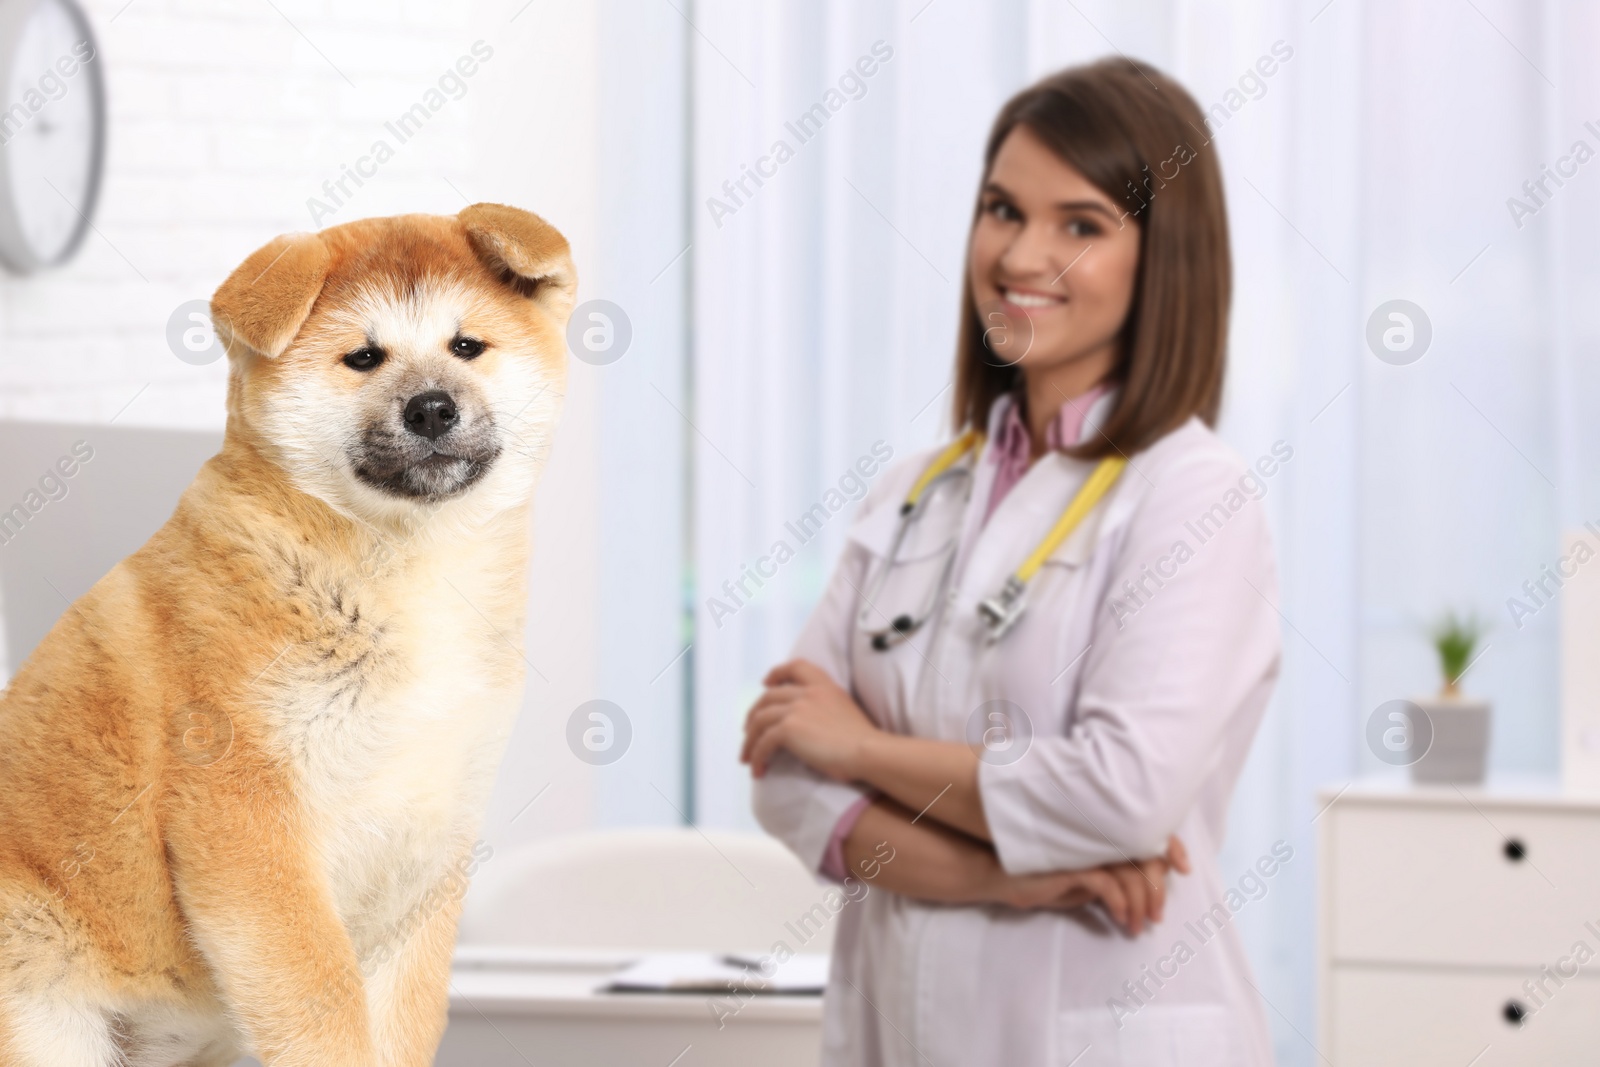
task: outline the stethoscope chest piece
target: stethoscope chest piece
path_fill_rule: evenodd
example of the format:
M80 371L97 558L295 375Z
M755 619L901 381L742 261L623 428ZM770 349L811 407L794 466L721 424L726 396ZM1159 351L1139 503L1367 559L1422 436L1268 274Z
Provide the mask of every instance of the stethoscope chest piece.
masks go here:
M1012 574L998 593L979 602L977 611L987 630L986 643L993 644L1004 638L1025 611L1025 584Z
M893 644L892 636L902 641L920 627L920 622L909 615L901 614L893 619L887 631L873 633L871 639L871 646L875 651L882 652L887 651Z

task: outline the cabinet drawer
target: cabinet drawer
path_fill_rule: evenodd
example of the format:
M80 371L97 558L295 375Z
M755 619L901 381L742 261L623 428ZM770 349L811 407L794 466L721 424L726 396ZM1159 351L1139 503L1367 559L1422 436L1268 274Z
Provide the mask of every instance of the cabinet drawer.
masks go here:
M1582 973L1559 988L1550 982L1551 994L1538 1009L1521 987L1530 972L1454 972L1446 970L1334 967L1330 979L1331 1032L1324 1052L1334 1064L1367 1067L1524 1067L1592 1063L1600 1040L1600 979ZM1519 1025L1507 1020L1506 1005L1513 1000L1530 1011Z
M1568 953L1580 937L1600 948L1600 936L1585 929L1586 919L1600 929L1600 821L1589 815L1515 806L1491 806L1485 803L1444 806L1335 805L1328 813L1328 941L1332 962L1381 962L1538 968Z

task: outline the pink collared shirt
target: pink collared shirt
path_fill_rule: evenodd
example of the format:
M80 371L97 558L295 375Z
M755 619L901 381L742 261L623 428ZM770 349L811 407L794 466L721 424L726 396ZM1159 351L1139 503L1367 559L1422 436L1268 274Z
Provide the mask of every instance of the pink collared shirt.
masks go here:
M1005 415L1004 421L991 446L997 467L985 514L985 523L1003 499L1028 470L1033 461L1029 431L1020 414L1021 402L1012 402ZM1046 430L1047 446L1058 451L1068 442L1079 443L1087 415L1095 403L1109 388L1102 382L1076 398L1064 401ZM842 882L847 874L842 844L876 794L870 793L860 798L844 811L836 823L823 857L821 873L837 882Z
M986 522L1002 500L1032 465L1030 433L1020 414L1021 404L1014 401L1007 410L1004 421L992 445L997 467L985 515ZM1059 450L1080 441L1085 420L1091 408L1108 387L1102 382L1076 398L1064 401L1046 429L1047 447L1052 450Z

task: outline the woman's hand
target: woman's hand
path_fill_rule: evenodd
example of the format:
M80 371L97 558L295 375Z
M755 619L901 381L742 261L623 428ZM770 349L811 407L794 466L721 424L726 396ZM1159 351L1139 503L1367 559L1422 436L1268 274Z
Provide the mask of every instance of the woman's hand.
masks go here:
M782 747L817 772L840 781L854 780L863 742L879 731L846 691L837 685L825 671L808 661L799 659L778 665L762 680L766 690L748 713L740 761L751 764L753 777L762 777L775 752Z
M1170 868L1188 875L1190 867L1186 850L1176 835L1169 837L1169 848L1165 855L1125 863L1109 865L1096 869L1115 880L1126 903L1123 915L1117 921L1136 936L1146 925L1160 922L1163 916L1166 896L1166 879ZM1117 918L1115 909L1107 903L1107 909Z
M1165 856L1077 871L1059 871L1025 875L1007 875L996 866L997 876L988 895L993 902L1021 909L1072 910L1098 900L1117 923L1136 936L1147 924L1161 922L1164 910L1168 870L1188 874L1191 870L1186 850L1177 836L1171 836Z

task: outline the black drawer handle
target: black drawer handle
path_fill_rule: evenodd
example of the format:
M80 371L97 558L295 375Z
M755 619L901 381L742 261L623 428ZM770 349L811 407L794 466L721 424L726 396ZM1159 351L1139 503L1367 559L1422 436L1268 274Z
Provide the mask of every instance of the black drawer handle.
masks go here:
M1508 862L1519 862L1525 859L1527 851L1524 843L1519 838L1511 838L1506 840L1503 850Z
M1503 1010L1504 1019L1510 1025L1520 1027L1527 1013L1526 1007L1516 1000L1507 1000Z

